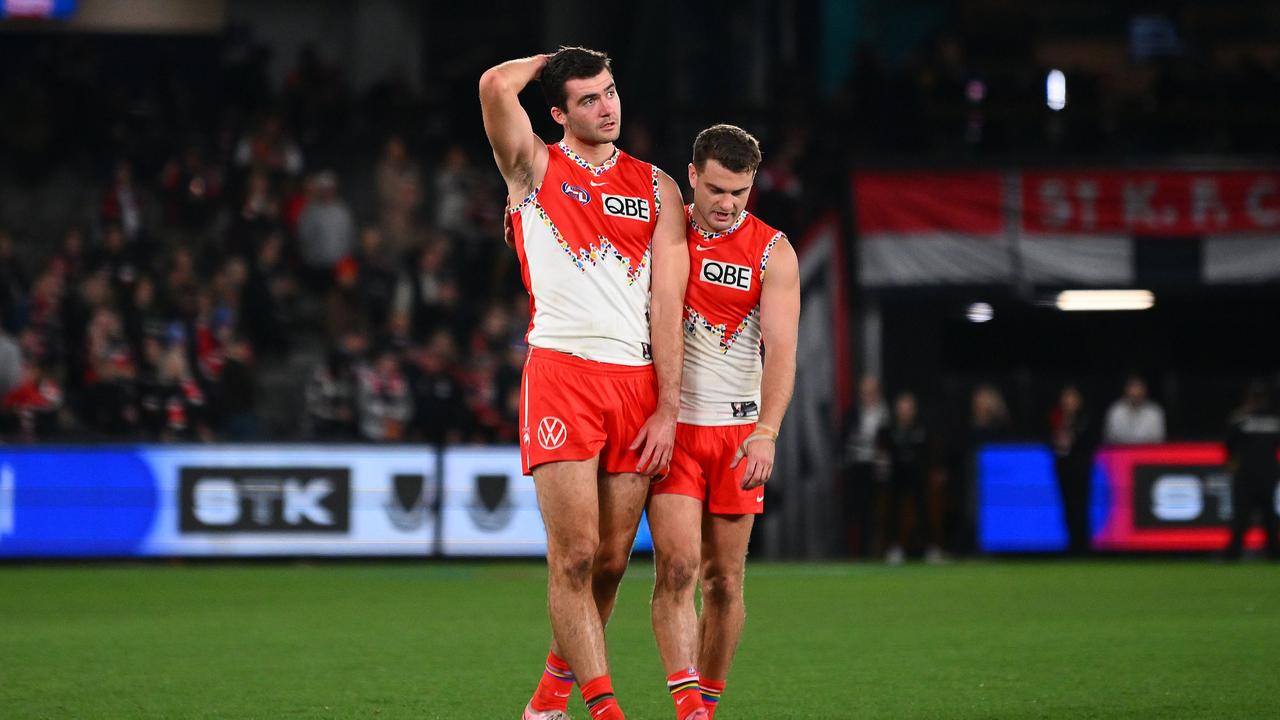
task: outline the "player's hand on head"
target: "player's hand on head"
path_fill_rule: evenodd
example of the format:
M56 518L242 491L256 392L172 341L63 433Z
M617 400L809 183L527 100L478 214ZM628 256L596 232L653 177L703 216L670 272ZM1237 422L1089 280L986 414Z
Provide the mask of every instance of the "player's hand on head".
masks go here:
M650 416L629 448L633 450L643 447L636 472L651 476L661 473L669 465L674 446L676 423L674 417L659 411Z
M737 468L740 464L746 462L741 487L745 490L753 489L761 486L769 480L773 469L776 446L774 440L766 436L753 433L745 439L735 455L729 468Z

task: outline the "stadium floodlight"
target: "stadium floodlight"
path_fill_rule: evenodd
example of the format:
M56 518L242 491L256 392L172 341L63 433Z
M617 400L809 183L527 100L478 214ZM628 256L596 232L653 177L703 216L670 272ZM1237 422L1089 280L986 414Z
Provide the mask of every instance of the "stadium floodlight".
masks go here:
M1067 103L1067 87L1065 74L1061 70L1053 69L1048 74L1046 80L1046 103L1049 109L1056 111L1064 110Z
M1063 311L1126 311L1147 310L1155 305L1155 295L1150 290L1069 290L1058 293L1054 306Z
M976 323L984 323L994 319L994 309L989 303L981 302L976 302L969 305L966 314L967 319L971 322Z

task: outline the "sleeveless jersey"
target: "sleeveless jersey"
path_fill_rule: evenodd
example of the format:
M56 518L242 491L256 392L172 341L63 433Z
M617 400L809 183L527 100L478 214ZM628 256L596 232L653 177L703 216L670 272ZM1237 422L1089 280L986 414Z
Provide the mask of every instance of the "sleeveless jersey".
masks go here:
M601 166L593 166L562 143L548 145L548 164L543 182L526 198L510 210L523 279L530 296L531 320L526 338L529 346L559 351L595 361L625 365L651 364L649 320L651 240L660 208L657 168L618 151Z
M684 364L678 421L696 425L731 425L751 423L758 420L762 369L762 336L759 302L771 249L786 236L745 211L724 232L714 233L701 229L693 219L691 205L686 210L688 220L687 241L690 258L690 275L686 292L684 315Z

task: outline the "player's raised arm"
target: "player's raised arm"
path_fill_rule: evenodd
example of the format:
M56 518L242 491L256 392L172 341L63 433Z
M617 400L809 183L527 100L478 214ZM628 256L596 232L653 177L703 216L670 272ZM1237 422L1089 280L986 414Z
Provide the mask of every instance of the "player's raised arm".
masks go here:
M760 301L762 342L765 348L761 385L761 405L757 428L739 451L747 463L742 486L747 489L761 485L768 480L772 472L776 437L792 395L795 375L800 304L798 262L796 253L784 235L780 235L771 251L762 285Z
M674 445L675 426L679 407L684 340L681 328L685 294L689 272L689 259L686 241L686 224L682 199L678 186L666 173L660 172L658 192L661 207L652 239L650 321L651 344L659 395L657 408L635 441L645 445L640 461L641 471L655 475L668 465Z
M531 82L538 78L547 61L547 55L537 55L509 61L488 69L480 78L479 91L484 127L493 151L496 163L507 184L513 202L517 202L532 192L545 174L547 159L546 147L534 132L528 115L519 100L519 93Z

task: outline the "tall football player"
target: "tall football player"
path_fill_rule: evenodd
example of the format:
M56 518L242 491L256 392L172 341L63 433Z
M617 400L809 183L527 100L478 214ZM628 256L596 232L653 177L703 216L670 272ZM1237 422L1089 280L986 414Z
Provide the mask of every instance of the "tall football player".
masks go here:
M594 720L624 718L613 693L603 636L653 476L667 467L674 441L682 362L681 307L688 273L680 192L675 182L656 167L625 154L614 145L620 132L621 104L608 56L582 48L563 48L555 53L508 61L483 73L479 88L485 129L514 205L508 210L523 279L531 297L530 349L521 386L521 444L524 469L533 476L548 540L549 610L554 641L538 688L523 714L526 720L562 719L575 677ZM540 80L553 120L564 129L561 141L545 145L536 135L517 95L533 80Z

